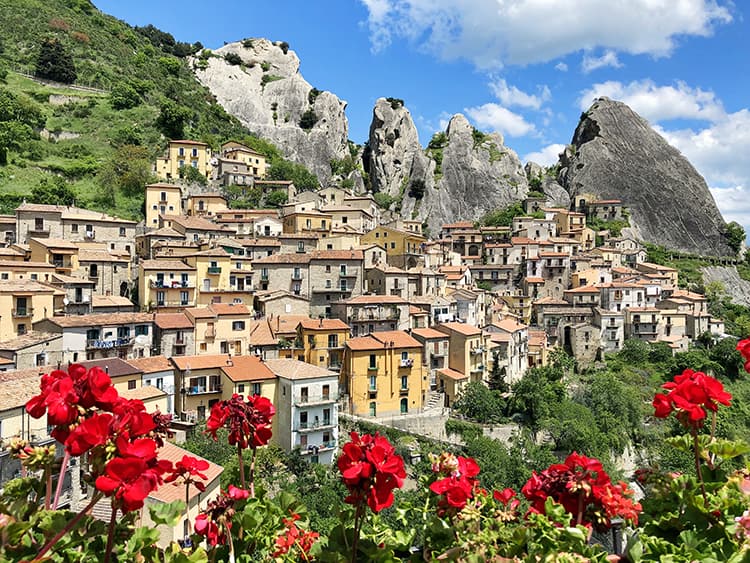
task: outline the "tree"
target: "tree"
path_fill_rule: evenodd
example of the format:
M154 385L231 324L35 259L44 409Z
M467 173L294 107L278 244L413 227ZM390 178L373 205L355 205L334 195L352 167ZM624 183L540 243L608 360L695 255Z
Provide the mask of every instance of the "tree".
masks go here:
M499 422L505 419L503 415L505 408L505 404L503 399L480 382L470 382L465 388L459 397L454 403L453 410L472 420L482 423Z
M299 124L300 127L305 130L309 130L317 123L318 119L317 114L311 109L309 109L303 113L300 119Z
M115 195L119 189L127 198L143 194L146 185L152 181L151 164L150 154L146 148L132 145L125 145L118 148L115 152L103 165L97 177L99 183L103 189L103 202L113 206Z
M734 220L726 225L725 232L725 236L727 240L727 244L738 254L741 249L746 235L743 227Z
M164 136L170 139L179 139L183 138L186 124L193 117L193 113L189 108L182 106L171 100L166 99L160 104L160 113L156 120L156 125L160 130Z
M63 44L56 38L46 38L41 45L36 64L35 72L38 77L68 84L75 82L77 75L73 59Z
M0 89L0 166L7 164L7 151L13 149L18 149L23 142L35 137L34 129L42 127L45 121L44 115L38 105L25 96L15 94L5 89Z
M227 199L228 204L230 208L239 209L253 209L259 207L262 196L262 192L261 188L255 186L237 185L229 185L224 190L224 195Z
M493 351L493 360L489 383L489 389L505 393L509 391L509 386L505 379L506 375L505 369L500 367L499 355L499 351ZM479 285L483 283L490 285L489 289L491 289L491 284L488 282L480 282L476 285L482 289L486 289Z
M266 205L273 207L280 207L288 202L288 197L287 192L283 190L273 190L266 198Z
M179 174L180 178L184 180L188 183L195 183L203 186L207 186L207 178L196 168L192 166L188 165L184 165L179 168Z
M59 176L52 177L45 177L41 179L40 183L32 188L30 198L33 203L53 205L75 205L76 194L63 178Z
M134 87L127 83L121 82L114 86L110 94L110 103L113 109L120 110L133 108L141 103L141 98L140 96Z
M236 53L231 52L225 54L224 58L227 63L231 65L240 65L242 64L242 60L241 56Z
M307 168L302 165L278 158L280 159L275 159L267 173L267 180L278 180L291 181L299 191L313 191L319 189L319 182L316 176L310 172Z

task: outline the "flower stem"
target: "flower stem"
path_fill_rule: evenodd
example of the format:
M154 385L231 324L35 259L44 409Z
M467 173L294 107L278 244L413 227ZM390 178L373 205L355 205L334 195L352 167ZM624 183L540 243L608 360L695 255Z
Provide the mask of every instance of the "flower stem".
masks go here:
M56 491L52 507L53 511L57 509L62 490L64 479L65 474L70 458L69 452L66 449L64 455L59 473Z
M357 557L358 543L363 519L363 504L361 501L356 508L355 515L354 530L352 548L352 552L351 563L356 563Z
M45 510L49 510L51 505L52 499L52 470L51 463L47 463L45 467L45 488L46 486L45 495Z
M110 520L108 530L107 542L105 550L105 554L104 563L109 563L111 556L113 545L114 535L115 521L116 523L117 508L113 502Z
M576 521L576 525L581 525L583 520L584 498L583 494L579 492L578 499L578 511Z
M257 448L253 447L251 460L250 467L249 479L250 495L251 498L255 498L254 479L255 467Z
M57 542L60 539L74 528L87 512L98 502L102 495L98 494L93 496L88 505L82 510L61 530L50 540L44 545L32 562L33 563L41 561L43 557Z
M696 472L698 480L700 484L702 495L704 499L704 503L707 507L708 501L705 486L702 474L700 459L700 455L698 435L696 430L693 430L692 432L694 448L694 452Z
M240 478L241 488L246 489L245 473L243 456L241 444L238 443L237 447Z

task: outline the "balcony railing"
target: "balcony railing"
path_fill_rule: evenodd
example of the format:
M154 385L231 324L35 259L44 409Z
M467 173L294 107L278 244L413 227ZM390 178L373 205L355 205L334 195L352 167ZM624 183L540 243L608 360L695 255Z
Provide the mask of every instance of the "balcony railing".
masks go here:
M323 419L322 421L304 422L299 422L294 430L304 432L310 432L312 431L330 428L334 426L330 419Z
M334 393L328 393L330 394L310 395L299 395L295 396L294 401L296 405L306 405L310 406L318 404L335 403L338 399L338 395Z
M396 308L385 308L376 310L369 309L358 310L348 317L350 321L381 321L396 320L400 319L401 313L400 309Z
M269 279L269 274L267 273L261 273L260 276L261 281L268 281Z
M167 282L156 280L150 280L149 283L150 288L159 289L181 289L194 288L196 284L189 282L173 281Z
M205 334L205 338L215 338L216 334L215 329L211 328L212 329L206 329Z
M470 353L473 355L480 355L484 353L485 352L485 348L480 346L480 347L471 348Z
M483 372L484 370L484 366L483 364L479 364L471 368L471 373L476 373Z
M94 349L106 349L129 346L133 343L133 339L129 337L123 337L121 338L111 339L107 340L101 339L91 339L87 340L87 348Z
M195 395L213 393L221 393L223 387L219 384L220 385L214 385L207 388L206 386L197 386L187 387L186 391L188 395Z
M323 442L319 444L309 444L305 446L300 445L300 454L304 456L305 455L314 455L319 452L328 451L337 448L337 442L332 440L331 441Z
M413 367L414 361L413 359L409 358L407 359L401 359L400 362L400 367L403 368L409 368Z
M292 280L299 281L303 279L303 274L302 272L298 272L294 273L293 271L291 278Z
M222 268L220 267L210 267L207 269L207 273L209 274L216 275L221 274Z
M17 318L21 318L32 317L34 309L31 307L26 307L24 308L12 309L12 317Z

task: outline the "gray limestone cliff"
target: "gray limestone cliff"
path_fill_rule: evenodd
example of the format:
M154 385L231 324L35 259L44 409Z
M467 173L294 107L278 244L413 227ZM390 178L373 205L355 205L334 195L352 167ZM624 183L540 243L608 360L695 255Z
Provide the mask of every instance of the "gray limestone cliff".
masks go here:
M704 179L678 150L668 144L647 122L623 103L600 97L582 116L570 146L560 157L558 181L574 199L576 195L591 194L603 199L620 199L630 208L632 234L640 239L673 249L704 255L732 255L723 234L725 224Z
M375 105L369 139L370 151L368 166L373 190L387 193L396 198L401 217L426 221L430 233L436 234L443 223L478 219L490 211L507 206L523 199L528 191L526 175L516 153L504 146L503 138L498 134L485 134L475 130L463 115L457 114L452 117L445 132L436 136L425 151L421 147L413 121L407 109L398 101L379 99Z
M264 39L254 39L228 44L217 50L203 62L197 58L193 60L195 72L199 81L208 88L227 112L235 116L252 131L276 144L286 158L304 165L316 174L322 185L326 184L331 175L330 160L344 158L348 153L348 122L345 115L346 103L329 92L315 90L300 74L298 56L285 45ZM299 126L302 115L311 110L318 119L308 130ZM239 56L243 64L232 65L223 58L230 52Z

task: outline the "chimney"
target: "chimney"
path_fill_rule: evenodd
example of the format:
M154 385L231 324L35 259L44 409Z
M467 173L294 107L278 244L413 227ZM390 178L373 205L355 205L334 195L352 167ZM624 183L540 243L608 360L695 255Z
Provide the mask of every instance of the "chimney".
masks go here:
M321 316L319 320L319 327L323 328L323 317Z

